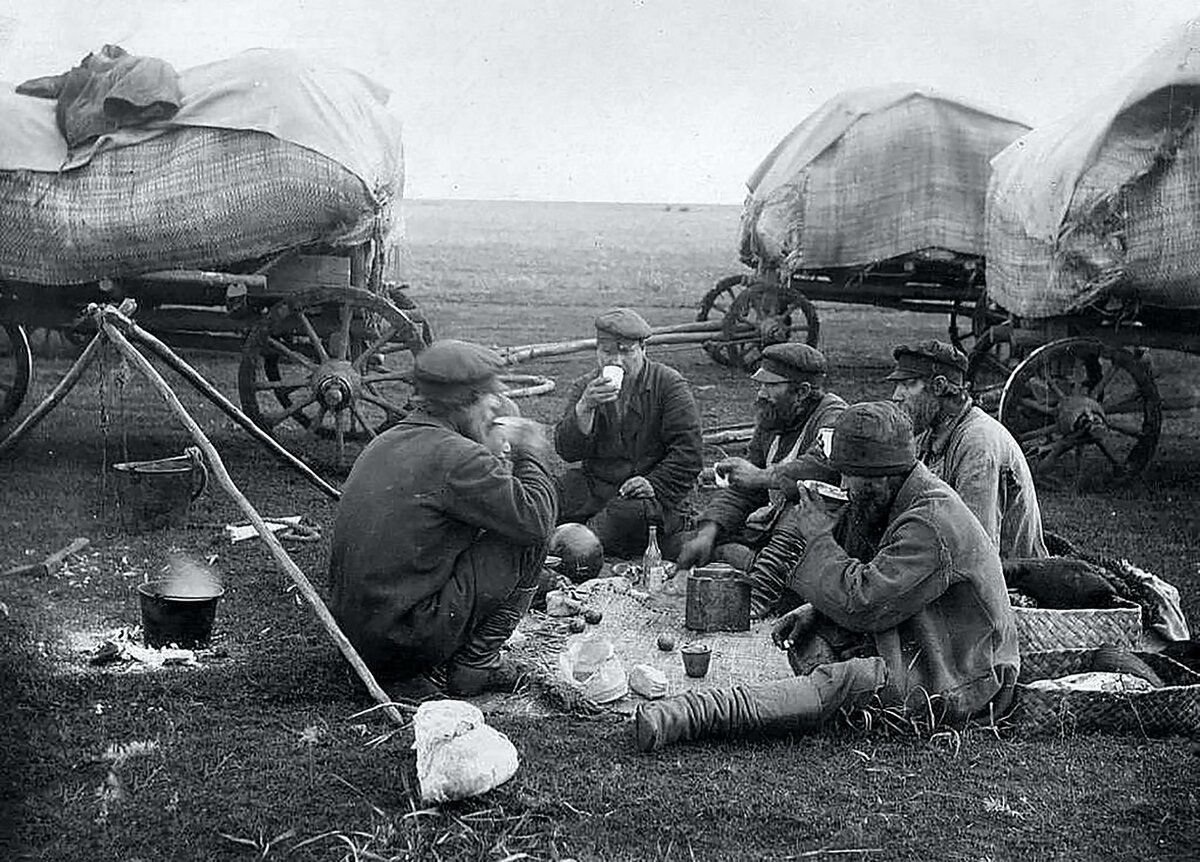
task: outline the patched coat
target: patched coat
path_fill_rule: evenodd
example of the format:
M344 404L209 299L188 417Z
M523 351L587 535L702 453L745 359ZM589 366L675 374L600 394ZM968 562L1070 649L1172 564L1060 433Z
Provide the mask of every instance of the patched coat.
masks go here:
M1007 709L1020 668L1015 620L995 546L954 490L918 462L901 487L889 513L887 526L873 557L864 562L849 556L829 531L810 538L800 562L792 574L791 587L815 606L816 610L844 629L868 635L889 669L884 699L897 705L919 689L944 696L949 719L986 714L990 703L1000 713Z
M1002 559L1047 557L1041 514L1031 471L1018 443L1001 423L969 402L956 418L948 431L936 439L927 431L916 439L919 457L935 475L947 482L955 490L978 519L999 551Z
M776 488L799 479L816 479L837 484L841 476L830 465L822 450L819 438L819 429L832 427L847 405L843 399L832 393L826 393L810 410L798 416L792 427L780 433L756 427L745 457L757 468L768 467L768 456L774 451L771 485ZM717 490L707 505L700 520L714 522L719 528L718 535L727 539L736 536L750 513L769 503L768 490L746 491L730 487ZM779 463L799 442L795 459Z

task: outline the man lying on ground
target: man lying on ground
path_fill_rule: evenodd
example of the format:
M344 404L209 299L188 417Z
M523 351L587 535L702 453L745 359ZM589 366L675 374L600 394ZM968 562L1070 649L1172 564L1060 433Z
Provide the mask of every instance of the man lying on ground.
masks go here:
M422 697L436 691L428 672L443 668L449 693L469 696L485 690L511 688L519 676L499 651L531 603L555 521L556 503L549 443L538 424L519 419L497 427L495 417L516 410L499 395L501 359L490 350L467 342L444 340L435 343L416 356L414 374L418 406L403 420L371 442L356 461L343 491L334 530L330 568L333 614L353 645L383 683L405 681L399 688L405 696Z
M820 439L846 408L845 400L825 389L827 362L821 351L802 343L782 343L765 347L760 367L749 378L758 384L756 426L745 458L728 458L716 463L714 470L728 479L729 487L718 490L700 517L697 533L685 543L677 561L680 568L702 565L712 559L727 562L747 572L752 585L752 615L757 618L769 612L780 599L786 576L798 559L800 548L776 534L774 527L799 479L815 479L836 484L840 476L829 464Z
M700 419L691 391L683 377L674 369L647 358L645 343L652 330L642 317L628 308L615 308L595 318L597 369L575 380L568 393L566 410L555 431L556 450L566 462L581 462L560 477L560 521L586 523L600 540L609 556L639 557L646 548L649 525L657 526L664 556L673 557L683 523L681 507L703 465ZM621 379L615 382L602 372L606 366L619 367Z
M914 345L900 345L893 350L897 368L885 378L895 383L892 401L902 406L913 421L919 459L958 493L999 549L1001 558L1047 558L1041 515L1032 474L1020 446L1002 424L973 403L965 383L968 358L951 344L929 339Z
M865 705L876 693L884 705L904 705L921 691L939 701L946 722L1005 712L1009 706L1020 667L1015 623L995 546L956 493L916 460L911 422L900 408L885 401L851 405L835 424L830 461L841 473L850 501L842 515L828 512L820 497L806 489L779 528L796 531L807 543L801 560L791 576L792 589L810 601L785 615L775 628L776 643L788 649L797 678L759 685L695 691L638 706L635 716L636 744L643 752L702 737L813 731L844 709ZM838 524L854 524L852 548L834 538Z

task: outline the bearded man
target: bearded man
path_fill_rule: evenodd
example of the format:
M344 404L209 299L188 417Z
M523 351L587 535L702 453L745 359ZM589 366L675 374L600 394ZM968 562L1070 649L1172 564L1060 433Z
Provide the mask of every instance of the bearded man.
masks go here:
M788 650L796 678L761 685L692 691L660 701L640 704L635 714L636 744L641 751L654 750L679 740L814 731L844 708L860 707L876 695L885 706L905 706L919 691L929 695L938 718L951 724L986 715L994 719L1009 709L1020 666L1015 622L996 548L956 493L917 461L910 419L899 407L885 401L853 405L842 414L834 428L829 461L841 472L850 503L836 512L829 511L819 495L801 486L799 502L785 516L781 529L795 530L805 541L805 550L791 577L791 587L810 601L785 615L772 632L776 644ZM855 555L835 535L835 529L848 518L855 522L860 541ZM812 661L818 643L825 657Z
M663 555L673 557L683 525L682 504L703 467L701 423L688 383L676 370L647 358L645 343L652 331L646 320L629 308L614 308L595 317L597 368L575 380L567 394L566 409L555 430L555 447L563 460L580 464L565 471L559 480L561 521L585 523L599 539L608 555L630 558L641 555L646 548L649 526L657 526ZM618 380L605 374L605 367L620 369Z
M913 345L899 345L892 351L897 367L885 378L895 383L891 401L902 406L914 423L919 459L958 493L998 548L1002 559L1047 557L1040 509L1031 471L1018 443L1002 424L973 403L964 382L968 358L952 345L932 339Z
M497 426L495 418L516 410L502 395L497 375L504 364L494 352L475 344L443 339L417 355L413 370L418 406L399 423L374 439L357 458L344 488L334 528L331 557L332 612L351 643L384 684L395 682L405 696L420 697L435 693L434 673L443 671L450 694L470 696L491 689L511 689L520 676L499 652L532 601L556 519L556 500L549 442L538 424L517 418Z
M821 439L846 407L845 400L825 389L828 365L822 352L804 343L780 343L765 347L760 366L750 378L758 384L755 429L745 458L728 458L714 464L716 474L728 480L728 487L718 490L702 513L695 536L685 543L676 562L680 568L706 564L711 558L730 563L747 572L752 585L752 615L763 615L778 602L785 574L794 565L799 549L786 542L772 542L774 527L799 479L815 479L836 484L840 476L829 464Z

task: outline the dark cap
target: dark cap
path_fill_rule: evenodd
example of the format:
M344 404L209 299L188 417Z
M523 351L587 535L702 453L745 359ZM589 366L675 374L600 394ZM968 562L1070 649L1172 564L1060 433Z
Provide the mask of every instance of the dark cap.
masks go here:
M652 330L648 323L636 312L628 308L615 308L603 312L595 318L594 324L598 334L633 341L643 341L652 334Z
M818 349L797 341L768 345L763 349L760 367L750 378L760 383L809 382L826 374L827 364L824 356Z
M413 377L417 383L441 387L456 386L482 388L486 385L494 389L498 387L497 376L504 367L504 362L494 351L475 343L450 339L438 340L415 356Z
M968 366L968 360L965 354L950 344L935 340L926 340L915 344L898 346L892 351L897 367L884 379L895 381L914 379L927 379L940 375L944 376L952 383L960 384L964 382Z
M834 426L829 460L832 467L845 475L874 477L904 473L911 469L917 461L911 419L902 408L890 402L877 401L854 404L847 408L837 420Z

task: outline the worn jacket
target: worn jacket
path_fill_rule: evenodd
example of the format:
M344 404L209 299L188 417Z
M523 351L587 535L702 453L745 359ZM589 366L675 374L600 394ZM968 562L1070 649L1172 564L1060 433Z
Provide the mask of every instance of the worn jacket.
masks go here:
M1041 515L1031 471L1019 445L1003 425L980 408L968 402L949 428L936 438L927 430L917 441L920 458L934 474L948 483L959 495L979 520L1003 559L1049 556L1044 541Z
M846 407L846 402L836 394L826 393L816 404L798 416L793 426L781 433L756 427L747 451L747 459L758 468L765 468L773 441L778 437L772 464L771 486L775 488L802 478L838 483L839 475L830 465L821 447L818 434L821 428L831 428ZM746 491L728 487L714 493L700 520L714 522L719 528L719 536L728 538L737 534L749 514L769 502L768 490ZM798 439L800 444L795 460L780 463L796 444Z
M359 649L387 642L388 629L418 603L441 589L451 577L456 559L483 531L509 539L514 545L529 546L547 542L555 524L557 501L548 463L519 450L513 453L511 470L487 448L455 431L446 421L417 410L369 444L356 461L343 490L333 533L330 568L333 614Z
M585 387L595 376L594 371L573 381L566 400L566 410L555 431L556 449L566 462L580 462L594 494L602 500L611 499L624 481L635 475L644 476L654 489L655 497L666 511L675 510L690 491L703 465L701 427L699 415L689 387L677 370L647 359L638 378L631 382L628 399L623 416L619 416L616 404L603 404L597 409L591 433L585 436L578 427L574 409Z
M887 699L898 704L918 688L945 697L948 718L959 719L986 712L990 702L999 713L1007 709L1020 668L1015 623L996 548L956 493L922 464L917 464L901 487L891 508L886 529L874 557L865 562L852 558L828 531L810 539L792 578L792 587L835 623L851 631L869 634L888 668Z

